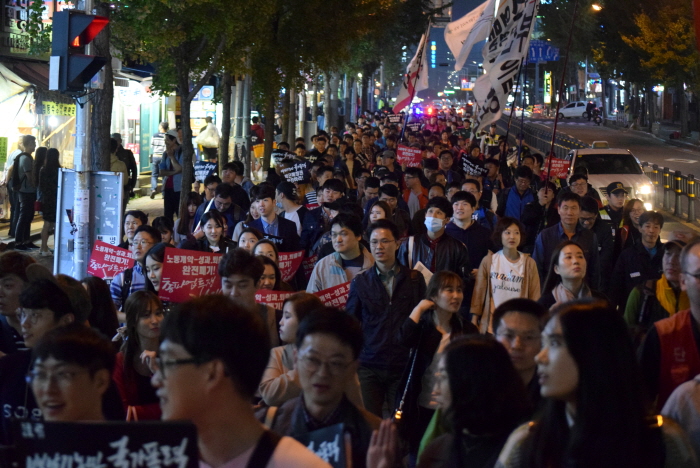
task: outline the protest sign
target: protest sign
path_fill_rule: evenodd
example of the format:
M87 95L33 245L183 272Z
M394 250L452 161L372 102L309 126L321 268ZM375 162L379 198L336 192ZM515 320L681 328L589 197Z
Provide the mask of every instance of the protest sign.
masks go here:
M402 115L400 114L389 114L388 116L388 120L390 124L395 124L400 123L402 119Z
M258 290L255 295L256 303L260 303L268 305L272 307L277 310L282 310L285 299L296 293L293 291L282 291L262 290Z
M304 257L304 251L290 252L279 252L278 259L278 264L283 281L287 282L291 280L294 276L301 265Z
M420 148L414 148L403 145L398 145L397 152L397 160L399 164L403 166L404 164L408 167L420 167L422 158L422 152Z
M550 177L563 178L567 178L570 164L570 161L562 159L556 158L551 158L551 170ZM544 168L541 174L543 180L547 178L549 170L549 164L550 158L546 158L544 165Z
M302 266L305 277L307 281L310 279L314 267L318 260L318 255L314 254L313 256L309 257L305 257L302 262Z
M483 163L479 160L471 159L464 153L461 157L461 161L462 169L465 175L470 176L485 176L489 171L483 167Z
M406 124L406 128L413 132L418 132L421 128L421 123L419 122L411 122L413 123Z
M313 293L318 296L325 305L329 307L335 307L344 308L348 298L350 287L350 281L342 284Z
M306 433L299 437L299 442L306 446L310 451L314 453L334 468L346 468L346 457L344 427L344 423L339 423L334 425Z
M310 180L310 174L306 162L298 162L289 167L284 168L280 170L282 178L289 182L298 183Z
M197 468L199 464L196 430L192 423L178 422L110 422L103 423L97 422L84 423L62 422L18 422L15 427L16 449L9 451L9 458L19 466L39 468L60 467L111 467L150 468L166 467L181 468Z
M129 268L133 267L135 262L130 251L101 241L97 240L94 246L91 254L87 271L89 274L107 280L114 278L117 274Z
M173 302L184 302L192 298L220 291L221 282L218 273L218 264L221 254L178 249L168 247L165 251L159 295L162 300Z

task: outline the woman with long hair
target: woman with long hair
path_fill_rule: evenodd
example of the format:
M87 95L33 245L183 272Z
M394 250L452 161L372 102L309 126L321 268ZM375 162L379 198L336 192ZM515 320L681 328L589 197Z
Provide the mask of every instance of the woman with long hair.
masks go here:
M548 309L573 300L591 297L597 297L604 299L600 294L591 290L587 283L586 277L587 267L585 256L582 247L574 241L564 241L557 246L553 252L549 269L542 291L542 295L538 302Z
M87 291L91 302L91 311L88 317L88 322L91 327L99 331L106 337L110 339L114 336L117 331L119 324L116 308L111 298L109 286L103 279L92 276L87 276L81 280L84 287Z
M412 355L397 389L397 405L409 419L402 422L402 427L408 428L402 435L408 440L411 454L416 455L421 438L437 407L437 402L433 393L438 362L447 344L456 337L469 333L478 333L476 327L470 323L463 321L459 311L464 295L463 291L464 287L462 278L453 272L439 271L432 276L426 290L426 299L421 300L404 322L399 335L399 342L412 350Z
M276 244L267 238L263 238L258 241L254 246L252 250L252 254L258 256L265 256L271 258L275 263L279 263L279 252Z
M145 272L146 280L146 289L150 291L155 292L157 296L161 288L162 280L162 271L165 255L165 249L171 245L162 242L155 245L149 249L143 259L143 271ZM169 302L161 300L162 304L163 310L167 312L170 306Z
M368 210L368 214L367 223L364 227L365 232L363 237L365 241L369 242L369 238L366 232L368 226L380 219L384 219L393 220L393 211L389 205L384 201L377 200L371 204Z
M256 243L264 237L263 233L262 233L257 229L252 227L248 227L241 230L238 239L238 247L242 248L252 253L252 251Z
M173 220L164 216L159 216L152 220L151 225L161 233L161 238L163 243L169 244L170 246L175 247L174 234L174 225Z
M654 414L646 398L645 389L626 324L622 318L603 301L577 300L555 308L543 332L543 348L536 357L541 393L547 400L543 415L534 422L522 425L512 433L499 457L497 467L508 468L591 467L602 468L632 467L637 468L681 468L698 466L694 453L681 429L671 420Z
M188 194L187 199L186 209L183 211L175 222L174 227L174 241L176 245L185 240L187 236L193 233L195 227L193 223L196 212L202 201L201 195L198 193L193 191Z
M641 199L631 199L624 204L623 211L622 227L620 230L622 249L635 245L641 242L641 236L639 220L641 216L646 210Z
M237 247L235 243L225 235L226 231L226 220L216 209L211 209L203 215L200 222L201 226L201 237L194 235L181 242L177 248L198 251L219 253L223 254Z
M445 468L452 467L475 468L493 468L501 450L511 432L520 424L526 421L531 411L523 381L513 366L509 354L501 344L491 337L480 335L472 335L458 338L447 345L438 365L435 386L436 399L443 411L443 424L448 432L436 438L426 446L419 458L418 468Z
M492 235L492 239L496 253L489 251L480 264L476 277L476 281L471 302L471 312L474 324L479 326L481 333L493 333L492 324L493 312L499 305L508 300L521 297L537 301L540 297L540 279L535 261L527 254L519 251L525 240L525 232L523 226L518 220L508 217L503 217L497 223Z
M60 166L60 156L59 151L55 148L46 149L44 146L37 150L35 166L35 171L38 166L39 158L39 150L43 149L45 154L42 166L38 171L38 178L37 185L42 205L42 216L44 221L41 233L41 239L40 256L50 256L51 252L48 247L48 238L55 229L57 192L58 180Z
M288 284L282 280L281 272L276 262L270 257L262 255L257 256L265 268L260 280L259 289L263 290L282 291L294 291L294 289Z
M36 149L34 155L34 164L32 170L32 181L35 187L38 187L39 179L41 170L43 167L45 165L48 151L48 147L41 146Z
M344 156L344 161L340 163L340 168L343 172L345 182L349 190L353 190L357 189L357 187L353 176L354 172L361 164L356 158L356 154L353 148L349 147L345 149L343 156Z
M142 290L131 294L125 304L126 323L124 341L118 354L114 371L113 378L121 397L129 420L159 420L161 414L159 402L154 389L150 384L157 351L159 346L160 326L164 316L161 302L153 292Z

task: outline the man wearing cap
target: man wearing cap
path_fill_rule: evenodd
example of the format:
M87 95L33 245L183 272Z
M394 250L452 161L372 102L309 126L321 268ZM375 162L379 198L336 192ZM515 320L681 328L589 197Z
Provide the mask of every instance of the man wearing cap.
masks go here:
M169 129L165 135L165 143L166 149L164 157L159 166L160 174L163 178L163 188L164 216L171 219L176 215L178 215L180 194L182 181L182 150L178 138L178 132L174 129Z
M298 199L298 196L295 184L291 182L284 181L276 186L276 206L282 210L278 215L282 218L294 222L297 228L297 234L300 235L304 217L308 211L306 207L297 203Z
M623 209L628 193L622 182L613 182L606 187L606 195L607 203L599 212L601 220L610 226L613 234L615 245L613 261L616 261L622 249L621 228L622 225Z
M493 122L490 126L489 133L483 136L481 140L480 149L483 154L490 156L497 156L499 151L498 144L500 136L497 133L497 124Z
M137 165L132 151L124 148L122 142L122 138L120 133L114 133L110 136L117 141L118 145L116 154L117 158L124 162L127 168L129 176L129 180L125 187L126 196L130 196L136 184L138 173Z

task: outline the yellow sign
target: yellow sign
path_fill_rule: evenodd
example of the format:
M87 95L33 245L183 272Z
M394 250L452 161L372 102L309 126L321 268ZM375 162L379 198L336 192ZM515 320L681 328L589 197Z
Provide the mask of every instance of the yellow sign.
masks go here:
M43 101L43 111L44 115L67 116L76 116L76 104L68 104Z
M549 105L552 101L552 79L551 72L545 72L544 81L544 103Z

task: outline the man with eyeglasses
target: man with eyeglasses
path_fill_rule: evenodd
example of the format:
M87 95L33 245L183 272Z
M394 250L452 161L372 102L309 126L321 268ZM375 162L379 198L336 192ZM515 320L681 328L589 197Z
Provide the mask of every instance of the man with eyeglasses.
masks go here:
M534 357L541 351L541 334L547 314L546 308L536 302L528 299L519 298L506 301L494 310L493 322L496 338L505 348L508 352L514 367L524 382L528 395L534 409L538 409L541 402L540 387L536 373L537 367Z
M581 197L588 196L594 198L598 202L599 210L603 208L602 202L598 193L588 182L588 177L585 172L576 172L568 179L569 186L563 189L565 191L569 190L577 194Z
M163 420L189 420L197 427L200 467L206 468L223 466L273 468L312 468L329 466L294 439L280 436L266 429L256 418L250 403L256 392L269 358L270 344L265 324L255 311L237 305L227 297L218 294L196 298L182 304L162 321L161 341L155 372L151 380L160 402Z
M145 289L146 285L145 273L142 265L143 259L150 248L162 241L161 233L155 228L149 225L141 225L136 230L132 247L132 257L135 261L134 266L118 274L112 281L110 285L110 294L117 310L121 312L124 304L129 295L136 291ZM120 317L120 322L127 321L123 312Z
M700 239L694 239L683 248L680 255L680 288L687 293L691 308L676 313L667 318L655 322L648 332L640 350L640 362L644 379L650 399L656 402L657 410L661 409L675 388L692 379L700 373Z
M406 188L403 192L403 199L408 206L411 219L413 218L416 212L426 207L429 200L428 195L428 189L422 186L421 179L422 171L416 167L408 167L405 172L404 179Z
M200 223L201 218L205 213L211 209L215 209L221 213L226 220L227 226L226 236L232 238L235 227L244 217L245 209L234 202L234 189L230 184L222 183L217 186L215 190L215 197L210 202L200 205L195 214L193 225L195 228L194 239L201 239L204 235L203 231L197 227L201 228Z
M426 285L422 275L418 272L400 264L397 259L399 233L395 224L383 218L373 223L367 228L371 252L375 262L375 266L356 276L352 281L346 309L348 313L355 316L362 324L364 343L359 356L360 366L358 372L365 409L382 418L382 408L385 403L391 411L395 406L395 399L399 382L408 359L408 349L398 344L398 335L405 320L416 305L425 297Z
M342 423L345 434L350 434L352 461L352 467L366 467L366 458L373 430L378 429L381 421L379 417L354 405L345 395L345 390L355 378L358 366L358 359L363 339L362 329L355 318L334 308L326 308L312 312L299 324L296 343L297 349L295 365L302 390L301 396L287 401L275 411L269 427L274 431L306 443L308 433ZM263 414L269 417L273 410L268 409L259 415L262 420Z

